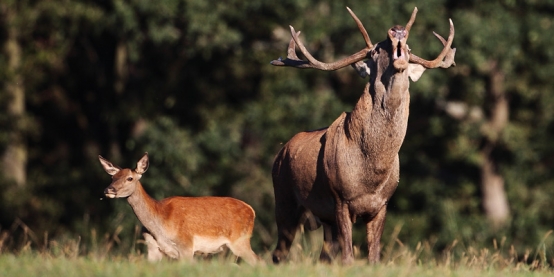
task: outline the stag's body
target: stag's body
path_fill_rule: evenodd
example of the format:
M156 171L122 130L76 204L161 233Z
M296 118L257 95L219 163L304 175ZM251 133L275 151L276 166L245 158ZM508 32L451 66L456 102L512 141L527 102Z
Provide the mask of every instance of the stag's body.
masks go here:
M353 64L362 76L370 75L370 80L352 112L344 113L327 128L295 135L276 156L273 168L273 178L276 206L276 218L278 229L278 243L273 255L274 262L279 262L287 255L301 218L306 213L312 213L324 227L324 245L319 259L328 261L341 249L343 263L347 264L353 262L352 247L352 223L361 218L367 226L368 258L370 262L378 262L380 252L380 241L385 221L387 204L399 183L399 161L398 154L406 133L409 111L409 78L416 81L426 68L447 67L453 64L455 49L449 49L453 38L453 26L447 43L440 35L446 50L435 61L429 62L412 55L405 43L411 26L415 18L416 8L407 27L395 26L389 30L389 38L373 46L355 15L351 13L365 36L368 47L352 56L334 64L323 64L313 58L297 38L298 34L291 28L293 39L290 44L288 59L275 61L273 65L279 65L330 70ZM310 62L299 61L294 52L295 42ZM362 63L363 58L369 59Z
M137 165L137 170L121 169L110 162L99 156L100 161L106 171L112 176L113 182L104 190L108 198L125 197L139 220L146 230L143 234L148 250L148 261L159 261L165 256L175 259L186 259L191 260L196 252L208 254L220 252L226 246L236 255L244 259L250 264L256 264L258 259L250 246L250 239L254 226L255 212L249 205L239 200L228 197L183 197L177 196L166 198L160 201L155 200L146 193L139 180L148 167L148 157L146 153Z

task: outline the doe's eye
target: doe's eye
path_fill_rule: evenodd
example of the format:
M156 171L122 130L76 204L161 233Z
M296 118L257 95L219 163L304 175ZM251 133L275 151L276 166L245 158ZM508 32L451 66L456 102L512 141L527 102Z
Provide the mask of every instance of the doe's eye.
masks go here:
M128 177L127 180L128 181L132 181L134 179L132 177Z

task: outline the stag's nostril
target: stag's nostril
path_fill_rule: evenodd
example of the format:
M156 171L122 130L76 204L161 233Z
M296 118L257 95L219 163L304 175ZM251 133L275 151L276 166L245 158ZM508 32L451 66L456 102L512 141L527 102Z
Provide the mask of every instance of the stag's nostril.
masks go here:
M406 35L406 33L403 29L402 31L397 31L396 34L397 39L400 40L404 39Z

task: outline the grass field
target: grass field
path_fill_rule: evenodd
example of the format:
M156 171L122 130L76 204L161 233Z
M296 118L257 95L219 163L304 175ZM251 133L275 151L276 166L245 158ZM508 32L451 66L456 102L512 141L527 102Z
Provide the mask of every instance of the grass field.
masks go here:
M143 258L111 257L107 259L97 259L89 257L78 257L74 258L62 257L50 257L42 255L30 254L21 255L3 254L0 258L0 276L156 276L160 277L167 276L276 276L280 277L299 276L410 276L551 276L553 271L545 268L532 270L529 266L508 266L500 268L493 265L486 265L482 264L466 265L438 264L434 262L414 262L384 263L377 265L369 265L360 259L353 266L328 265L307 261L299 262L295 261L277 266L269 264L251 267L243 263L238 264L217 259L209 261L197 261L193 263L164 261L157 263L148 263Z
M513 248L495 242L491 249L477 249L470 246L461 247L455 242L440 255L433 254L428 243L422 243L413 248L406 247L400 241L391 241L384 245L382 253L382 263L370 266L359 253L354 265L344 266L337 264L322 264L317 262L320 245L310 242L317 241L305 235L293 245L288 262L277 266L272 264L270 251L260 253L266 265L250 266L243 262L235 263L234 256L225 253L206 258L198 257L195 262L173 261L164 260L158 263L150 263L137 251L127 254L118 253L112 250L113 241L105 241L87 250L81 244L80 239L67 239L63 241L50 241L43 247L32 247L33 243L31 239L16 250L7 250L4 241L0 240L0 276L187 276L275 276L280 277L303 276L415 276L551 276L554 272L546 254L552 252L544 245L540 245L534 250L518 255ZM544 236L546 240L550 232Z

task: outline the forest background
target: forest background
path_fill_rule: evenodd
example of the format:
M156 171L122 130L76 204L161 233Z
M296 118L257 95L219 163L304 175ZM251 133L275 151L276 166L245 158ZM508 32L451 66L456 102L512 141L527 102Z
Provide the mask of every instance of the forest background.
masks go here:
M422 241L431 241L437 253L455 242L462 245L489 245L496 240L512 246L520 253L537 246L553 226L554 166L554 45L554 1L450 1L440 0L412 1L341 1L285 0L281 1L129 0L3 0L0 4L0 142L0 227L6 248L17 249L22 236L31 236L32 247L44 247L46 239L80 238L83 253L95 239L95 234L118 234L117 248L127 250L132 247L138 222L125 200L100 200L111 178L100 168L98 154L121 166L134 168L144 151L150 153L150 168L141 181L152 197L216 195L236 197L250 203L258 215L252 243L256 253L272 249L276 239L271 171L274 155L295 133L327 126L344 111L351 111L368 80L360 78L351 67L332 72L272 67L269 61L285 55L290 35L288 24L297 28L311 53L322 61L334 61L362 49L365 43L345 7L349 6L363 22L373 42L385 40L387 29L396 24L406 25L414 6L420 9L408 42L414 54L432 60L443 48L431 31L448 36L448 18L455 23L456 68L428 70L418 82L411 84L411 112L405 141L400 151L401 175L399 186L390 203L384 239L396 232L398 240L412 248ZM364 250L364 226L356 225L354 243ZM550 246L547 256L554 256Z

